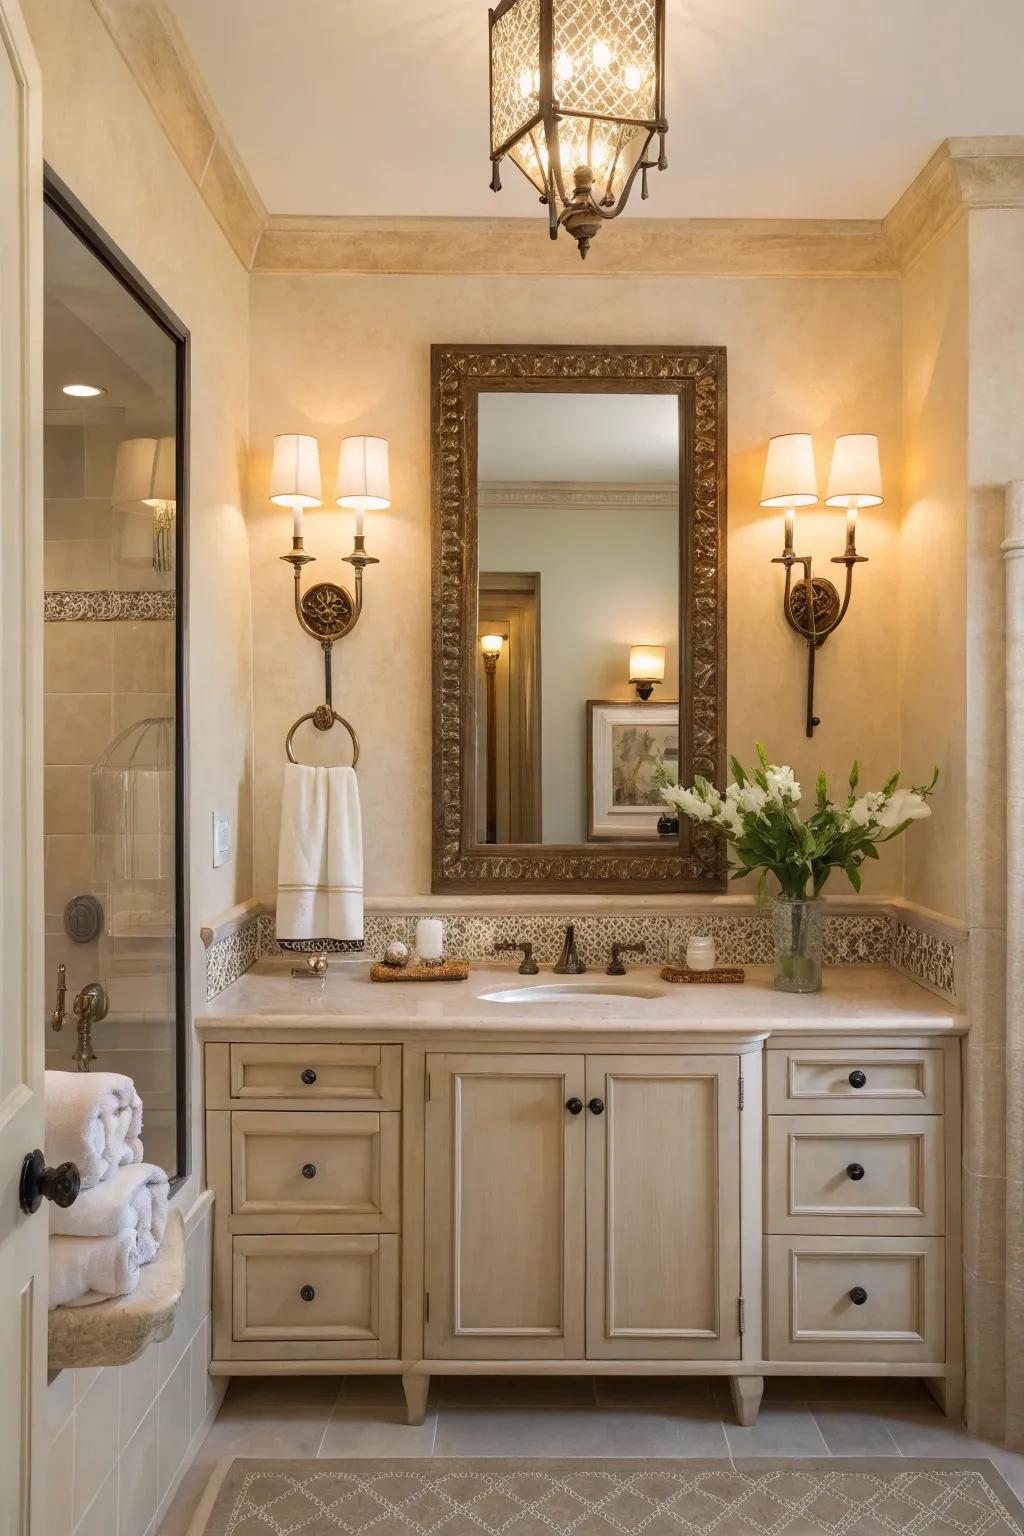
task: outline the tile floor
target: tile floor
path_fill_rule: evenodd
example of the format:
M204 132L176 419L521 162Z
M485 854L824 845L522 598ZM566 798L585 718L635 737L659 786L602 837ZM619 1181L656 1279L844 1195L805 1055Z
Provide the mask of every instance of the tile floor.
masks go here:
M898 1378L858 1380L783 1378L768 1382L757 1426L738 1428L730 1410L728 1382L704 1378L435 1378L423 1426L408 1427L398 1378L352 1376L343 1378L244 1378L233 1381L217 1420L160 1528L159 1536L183 1536L213 1466L224 1456L317 1458L406 1456L585 1457L813 1457L840 1456L987 1457L1024 1501L1024 1457L978 1440L944 1418L918 1382Z

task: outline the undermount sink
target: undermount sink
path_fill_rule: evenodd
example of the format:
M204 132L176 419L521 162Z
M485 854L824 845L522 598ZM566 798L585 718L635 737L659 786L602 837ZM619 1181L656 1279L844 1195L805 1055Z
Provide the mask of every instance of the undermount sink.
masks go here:
M657 988L641 984L627 983L619 986L606 982L592 981L543 984L532 986L517 986L481 995L481 1001L524 1005L563 1002L584 998L594 1001L653 1000L663 995Z

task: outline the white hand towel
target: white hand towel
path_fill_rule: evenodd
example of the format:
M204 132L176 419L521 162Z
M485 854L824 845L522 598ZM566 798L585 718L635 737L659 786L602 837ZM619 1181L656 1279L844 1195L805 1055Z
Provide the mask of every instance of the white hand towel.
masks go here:
M74 1073L47 1071L45 1075L45 1152L51 1165L72 1160L79 1169L83 1191L95 1186L122 1165L142 1162L142 1104L131 1079L116 1073Z
M280 839L276 928L278 938L287 941L331 939L363 941L363 870L361 818L356 774L351 767L327 768L288 764L285 769Z
M66 1209L50 1205L50 1231L52 1235L83 1237L108 1237L126 1230L134 1231L138 1239L138 1263L145 1266L157 1255L166 1227L168 1200L168 1177L162 1169L146 1162L123 1167L95 1187L82 1192L74 1204Z
M87 1305L99 1300L131 1294L139 1284L139 1247L137 1234L132 1230L124 1230L111 1237L75 1237L51 1236L49 1243L49 1310L58 1306Z

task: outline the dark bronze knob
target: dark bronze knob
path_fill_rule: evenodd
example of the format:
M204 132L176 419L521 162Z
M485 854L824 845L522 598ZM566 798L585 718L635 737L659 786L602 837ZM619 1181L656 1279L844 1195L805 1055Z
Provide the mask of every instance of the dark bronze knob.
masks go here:
M300 1298L305 1302L312 1302L315 1297L315 1289L312 1285L306 1284L301 1287L300 1292Z
M315 1164L311 1163L306 1163L302 1168L302 1176L309 1181L316 1177L317 1169Z
M306 1086L315 1084L317 1080L317 1074L315 1070L311 1068L307 1068L302 1071L301 1076L302 1081Z
M573 1115L578 1115L583 1111L584 1105L582 1100L577 1097L573 1097L566 1101L566 1109Z
M863 1305L868 1299L868 1292L861 1286L856 1286L851 1289L849 1295L851 1300L854 1305L859 1306Z
M603 1114L605 1107L604 1101L599 1098L595 1097L589 1101L588 1106L591 1112L595 1115Z
M22 1211L26 1214L31 1214L38 1210L44 1198L51 1201L61 1208L69 1208L78 1197L81 1187L79 1170L72 1162L65 1162L54 1168L47 1167L43 1152L37 1149L25 1157L22 1164L19 1186L19 1200Z
M852 1163L847 1166L847 1173L849 1178L853 1181L858 1181L864 1178L865 1174L865 1170L863 1166L857 1163Z
M866 1075L861 1069L855 1069L850 1072L848 1080L851 1086L855 1089L863 1088L866 1084Z

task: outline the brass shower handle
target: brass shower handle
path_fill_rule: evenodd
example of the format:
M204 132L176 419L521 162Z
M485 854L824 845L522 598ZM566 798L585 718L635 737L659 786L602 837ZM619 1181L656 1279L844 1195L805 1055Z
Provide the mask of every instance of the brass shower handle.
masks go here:
M57 996L55 1005L51 1013L50 1021L52 1029L57 1032L61 1031L66 1015L66 967L64 963L59 963L57 970Z

